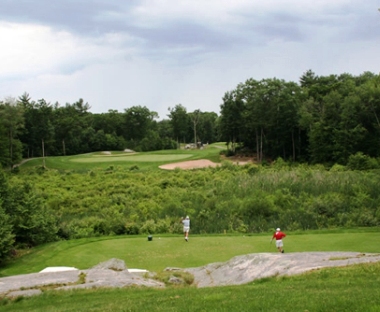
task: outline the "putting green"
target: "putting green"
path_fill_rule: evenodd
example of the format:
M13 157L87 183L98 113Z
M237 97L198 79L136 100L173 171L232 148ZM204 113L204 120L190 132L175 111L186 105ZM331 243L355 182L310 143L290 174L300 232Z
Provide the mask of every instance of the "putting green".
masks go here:
M110 157L110 155L106 155L102 156L97 155L92 157L80 158L76 158L70 159L71 162L82 163L92 163L115 162L166 162L170 161L170 162L188 158L194 156L190 154L172 155L168 154L169 155L129 155L114 157Z

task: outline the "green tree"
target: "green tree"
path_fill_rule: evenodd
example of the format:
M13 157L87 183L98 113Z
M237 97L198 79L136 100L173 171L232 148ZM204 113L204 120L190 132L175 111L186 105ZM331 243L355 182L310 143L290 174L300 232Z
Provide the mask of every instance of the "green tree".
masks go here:
M3 166L6 165L12 168L18 162L22 159L22 144L18 137L22 128L24 127L24 123L23 110L22 106L13 98L7 98L4 102L0 102L0 122L2 125L2 131L6 133L6 138L4 138L7 146L8 146L7 154L1 156L0 160ZM4 143L0 145L2 145L4 149Z
M8 182L4 173L0 168L0 263L9 257L9 253L13 247L14 241L13 227L12 226L9 215L6 212L6 206L10 204L9 195L9 189Z
M366 135L365 139L362 143L361 151L366 154L372 157L380 157L380 75L376 75L371 78L367 78L364 83L359 86L357 93L359 95L362 105L362 109L360 113L361 122L363 126L366 130Z
M172 138L176 140L178 142L187 143L190 139L192 136L188 137L188 130L190 127L190 117L185 107L180 104L178 104L173 108L168 108L169 112L170 112L168 116L173 130Z
M55 153L62 155L69 155L82 153L90 151L85 149L88 143L87 138L83 138L84 129L85 129L91 126L92 116L88 111L90 109L90 105L86 103L80 98L78 101L72 104L66 103L66 106L59 106L58 102L53 106L53 118L52 123L54 127L54 136L55 140L54 144L56 149Z
M232 151L235 151L236 143L241 142L244 126L245 103L243 100L243 95L242 95L236 91L232 91L230 92L226 92L223 98L223 103L220 107L221 111L221 115L219 121L219 130L222 141L226 141L228 146L231 142L231 147Z
M7 215L2 207L2 201L0 197L0 263L7 259L13 247L14 241L14 236L12 232L12 226L9 220L9 216Z
M139 142L146 136L148 131L152 129L154 119L158 118L158 113L151 111L146 107L134 106L128 109L125 109L125 113L123 114L124 120L124 138L129 141L130 140Z
M213 112L203 112L202 114L201 112L199 123L197 128L198 136L199 137L201 142L204 143L212 143L216 141L216 124L217 114Z
M279 157L296 159L296 151L300 151L300 143L297 134L299 130L298 118L302 92L299 86L295 83L277 79L266 79L259 81L249 79L244 84L240 84L237 89L238 97L244 104L240 110L242 115L244 128L241 130L244 143L245 146L256 151L258 160L262 161L264 156L272 158Z
M57 239L57 234L58 230L56 217L49 211L46 208L42 198L36 194L32 187L27 183L12 186L9 193L11 200L11 204L7 208L6 212L9 216L13 229L13 233L15 237L15 243L19 246L35 246L44 243L53 241Z

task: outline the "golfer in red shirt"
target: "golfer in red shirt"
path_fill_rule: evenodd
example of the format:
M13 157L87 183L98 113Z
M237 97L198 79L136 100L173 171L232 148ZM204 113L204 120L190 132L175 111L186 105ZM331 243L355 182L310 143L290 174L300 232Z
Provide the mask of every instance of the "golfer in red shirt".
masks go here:
M284 253L283 247L283 243L282 239L287 236L286 235L285 233L281 232L280 228L277 228L275 233L274 233L271 241L273 241L273 239L276 239L276 246L278 250L280 253Z

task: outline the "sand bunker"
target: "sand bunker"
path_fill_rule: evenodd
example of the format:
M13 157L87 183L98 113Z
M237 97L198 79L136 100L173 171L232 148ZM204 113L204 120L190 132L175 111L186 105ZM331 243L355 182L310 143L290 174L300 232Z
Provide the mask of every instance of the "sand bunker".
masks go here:
M197 169L201 168L214 167L221 166L221 163L215 163L209 160L205 159L202 159L198 160L194 160L175 163L167 164L159 166L159 168L167 170L173 170L177 168L182 169ZM251 159L235 159L231 160L227 160L234 164L239 165L244 165L249 163L253 163Z
M169 170L173 170L177 168L182 169L195 169L200 168L215 167L220 165L220 164L212 162L212 161L204 159L200 159L202 160L194 160L176 163L167 164L159 166L159 168Z

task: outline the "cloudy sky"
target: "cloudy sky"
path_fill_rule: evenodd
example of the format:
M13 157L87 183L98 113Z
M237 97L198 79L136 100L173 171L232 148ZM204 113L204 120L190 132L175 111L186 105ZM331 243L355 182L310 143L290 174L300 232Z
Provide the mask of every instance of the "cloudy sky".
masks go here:
M317 75L349 73L356 75L369 71L378 74L380 70L380 6L379 0L156 0L0 0L0 98L17 97L26 91L34 101L44 98L47 102L73 103L80 98L89 103L93 113L101 113L113 109L122 112L127 108L138 105L145 106L159 114L161 119L167 118L168 108L181 103L190 112L195 110L220 112L220 105L225 92L235 89L238 84L248 79L276 78L298 82L302 74L311 68Z

